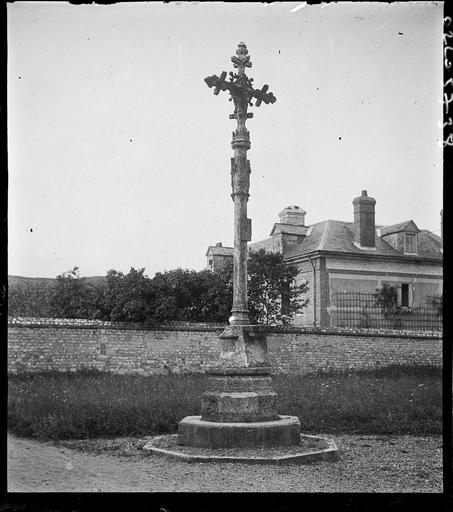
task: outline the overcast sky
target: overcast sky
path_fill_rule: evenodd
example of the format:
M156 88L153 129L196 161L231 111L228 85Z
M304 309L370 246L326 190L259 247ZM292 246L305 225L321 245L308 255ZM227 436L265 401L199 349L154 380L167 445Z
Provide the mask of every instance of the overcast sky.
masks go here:
M234 110L226 91L215 97L204 81L205 76L233 70L231 59L240 41L246 42L253 66L247 70L257 88L267 83L278 102L251 108L255 117L247 121L252 145L248 153L252 171L248 216L253 219L252 242L267 238L280 210L291 204L305 208L307 226L327 219L353 221L353 200L364 188L376 201L376 223L386 225L413 219L420 229L429 229L439 234L442 203L442 131L442 2L384 3L345 3L310 5L297 9L298 3L204 3L81 5L53 2L18 2L8 4L8 51L9 275L53 277L78 265L82 275L104 275L111 268L121 271L145 267L148 275L179 267L200 270L206 266L205 251L216 242L233 246L233 206L230 181L231 136L236 123L227 116Z

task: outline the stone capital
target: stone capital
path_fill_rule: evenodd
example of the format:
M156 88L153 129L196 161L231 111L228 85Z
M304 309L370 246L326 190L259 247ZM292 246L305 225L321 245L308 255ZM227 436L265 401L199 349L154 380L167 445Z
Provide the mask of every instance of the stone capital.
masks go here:
M213 369L241 369L244 371L249 368L269 368L269 364L266 338L267 334L266 329L259 329L263 326L256 326L250 325L248 318L248 311L244 310L235 312L233 309L232 314L247 313L247 318L243 320L249 323L242 325L236 324L232 324L226 327L219 336L221 347L221 352L218 360L213 367Z

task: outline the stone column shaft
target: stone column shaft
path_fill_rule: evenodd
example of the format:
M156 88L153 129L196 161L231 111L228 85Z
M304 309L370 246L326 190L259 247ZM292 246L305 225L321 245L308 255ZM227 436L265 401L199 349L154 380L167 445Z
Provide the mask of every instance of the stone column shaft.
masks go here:
M237 194L234 198L234 220L235 224L234 235L234 259L233 282L233 304L232 311L233 317L240 313L248 313L247 296L247 242L241 239L242 226L245 224L247 217L247 197Z
M233 134L232 146L234 150L234 157L232 160L232 196L234 203L234 247L233 270L233 298L232 315L230 318L230 325L246 325L250 324L247 302L247 242L251 239L250 226L250 222L247 216L247 204L249 195L250 173L250 167L247 157L247 151L250 146L249 132L241 125Z

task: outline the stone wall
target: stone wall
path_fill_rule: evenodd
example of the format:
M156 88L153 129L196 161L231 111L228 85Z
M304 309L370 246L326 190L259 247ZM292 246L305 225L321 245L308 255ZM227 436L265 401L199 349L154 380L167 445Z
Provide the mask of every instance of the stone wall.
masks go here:
M73 371L90 368L117 373L159 374L204 372L216 359L219 352L218 335L223 329L222 325L194 324L146 327L141 324L130 324L83 320L40 319L10 318L8 322L8 370L13 373L47 371ZM269 354L275 373L289 373L302 374L320 371L382 367L394 364L441 365L442 352L440 336L433 334L402 333L395 335L355 331L300 328L271 328L268 337Z
M324 329L311 330L299 328L293 330L287 329L281 332L273 332L268 335L268 350L273 363L274 373L308 374L323 371L342 371L352 369L366 369L396 365L427 365L442 366L442 342L440 337L436 335L404 334L389 334L375 333L356 330Z

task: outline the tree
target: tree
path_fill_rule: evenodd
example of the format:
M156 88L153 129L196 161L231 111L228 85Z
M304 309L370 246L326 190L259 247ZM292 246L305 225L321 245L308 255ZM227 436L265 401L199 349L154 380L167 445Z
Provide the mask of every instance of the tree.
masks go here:
M297 286L295 281L298 271L296 267L285 264L281 253L267 253L263 248L258 251L250 251L248 259L248 304L251 323L272 324L281 323L285 325L289 325L294 314L301 313L310 300L304 296L308 291L308 286L304 283Z
M231 314L233 290L232 279L232 265L229 263L222 268L215 272L204 270L196 274L199 281L199 292L190 307L186 308L185 315L187 320L195 322L218 322L226 323Z
M396 288L386 283L384 283L381 288L377 288L374 294L376 305L380 306L380 307L385 319L390 320L392 328L397 329L402 328L402 321L400 316L402 312L402 308L398 304L398 296Z
M255 252L250 250L248 258L248 306L251 323L272 324L281 323L285 325L289 325L294 314L301 313L308 304L308 300L304 295L308 292L307 284L296 285L294 280L299 271L294 266L286 265L281 254L266 253L264 249ZM206 307L212 320L226 322L231 314L233 291L233 267L232 263L227 263L220 269L212 274L214 278L212 287L206 293Z
M72 318L99 318L112 321L162 323L173 321L208 322L227 322L231 313L233 293L233 266L229 263L215 273L205 270L199 272L180 268L162 273L158 273L151 279L144 274L144 268L136 270L132 267L127 275L112 269L107 274L101 285L96 287L85 278L81 278L77 267L57 277L57 282L52 302L53 316ZM252 323L274 324L278 323L289 324L292 316L301 312L308 302L304 295L308 289L305 284L297 286L295 282L296 268L285 264L281 254L269 254L262 250L257 252L250 252L248 264L248 283L250 319Z
M154 315L156 294L153 289L151 281L144 273L144 268L137 270L131 267L129 273L125 274L112 269L108 271L103 294L102 307L103 317L112 321L135 322L141 322L150 321Z
M164 273L157 273L151 281L156 295L154 321L163 322L174 320L179 321L201 322L224 321L225 315L219 301L225 295L222 276L207 270L198 272L191 270L178 268Z
M380 288L376 288L374 295L376 305L381 307L381 309L385 317L394 314L398 311L398 306L397 301L398 297L396 288L385 282Z
M54 288L56 283L56 279L38 278L26 278L14 276L8 276L8 315L14 316L43 317L49 317L53 316L51 302L54 292Z
M101 306L102 292L99 288L88 282L85 278L80 278L79 267L74 268L57 276L57 280L50 303L52 316L63 318L98 318L102 316Z
M436 294L438 295L433 295L425 297L425 303L427 307L435 311L436 315L437 316L441 316L443 311L443 299L442 294Z

